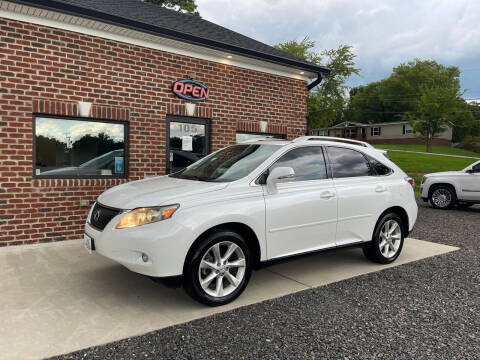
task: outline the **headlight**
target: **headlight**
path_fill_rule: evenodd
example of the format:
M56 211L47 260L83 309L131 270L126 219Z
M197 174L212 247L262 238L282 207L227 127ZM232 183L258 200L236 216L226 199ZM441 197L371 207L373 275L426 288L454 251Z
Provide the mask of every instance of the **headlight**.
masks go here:
M179 204L172 205L156 207L152 207L138 208L130 211L124 215L115 227L116 229L129 228L143 225L155 222L169 219L173 214L179 207Z
M96 204L96 202L94 202L90 209L88 213L86 222L89 224L91 223L91 218L93 211L94 208Z

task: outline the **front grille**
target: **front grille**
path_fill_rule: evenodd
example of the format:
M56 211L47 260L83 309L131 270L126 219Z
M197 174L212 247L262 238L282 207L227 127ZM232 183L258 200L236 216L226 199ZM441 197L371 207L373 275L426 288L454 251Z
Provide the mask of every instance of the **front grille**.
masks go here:
M98 203L96 203L93 210L91 214L90 223L91 225L100 230L103 230L108 223L112 220L112 218L119 214L122 210L107 207L103 206Z

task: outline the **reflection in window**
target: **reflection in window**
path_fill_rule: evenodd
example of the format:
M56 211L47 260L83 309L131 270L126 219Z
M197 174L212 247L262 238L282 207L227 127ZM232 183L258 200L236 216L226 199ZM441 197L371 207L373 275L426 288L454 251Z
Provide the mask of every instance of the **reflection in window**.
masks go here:
M182 151L186 151L195 153L205 155L205 125L201 124L177 122L171 121L170 124L170 149Z
M192 165L170 176L179 178L204 181L231 182L242 178L248 175L270 156L280 148L274 145L266 145L240 144L228 147L213 153Z
M392 173L392 170L377 160L369 156L368 155L368 159L371 165L375 171L377 175L382 175L380 176L388 175Z
M357 151L351 149L335 147L328 147L328 154L333 166L333 176L336 178L341 178L365 176L370 176L376 174L363 154Z
M62 177L125 177L125 143L126 125L122 123L115 123L96 121L88 121L62 118L36 117L35 122L35 174L39 176Z
M315 147L303 147L294 149L288 152L284 155L271 166L269 170L270 172L277 167L291 167L295 173L295 181L318 180L327 178L327 172L323 152L321 147L317 146Z
M241 143L252 140L269 138L274 139L284 139L284 136L280 134L265 134L251 133L247 133L237 132L236 135L236 144Z

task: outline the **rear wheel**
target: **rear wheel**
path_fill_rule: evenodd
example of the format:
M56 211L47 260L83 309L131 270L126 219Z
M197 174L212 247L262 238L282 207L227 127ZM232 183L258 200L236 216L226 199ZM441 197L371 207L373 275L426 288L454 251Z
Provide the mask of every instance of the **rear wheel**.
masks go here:
M198 301L210 306L217 306L226 304L232 301L240 295L247 285L252 271L251 253L245 241L241 235L235 232L228 230L221 230L207 236L203 241L202 240L192 254L185 268L184 279L185 277L184 286L188 294Z
M455 191L449 186L440 185L435 187L430 193L429 198L430 203L434 208L443 209L448 209L457 202Z
M377 222L372 241L369 245L363 248L363 251L366 257L372 261L383 264L387 264L393 262L400 254L403 246L404 238L404 228L402 219L395 213L387 213Z

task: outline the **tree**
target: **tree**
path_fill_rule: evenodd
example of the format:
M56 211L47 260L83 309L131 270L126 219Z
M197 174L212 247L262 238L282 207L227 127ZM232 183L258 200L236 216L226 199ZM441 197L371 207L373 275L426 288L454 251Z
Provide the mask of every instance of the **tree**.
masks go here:
M359 74L359 69L355 68L354 56L351 46L341 45L337 49L327 50L318 53L313 50L315 46L315 42L306 37L300 42L293 40L275 45L275 47L290 54L313 63L318 64L322 63L327 68L331 70L330 74L324 77L323 82L309 93L307 100L307 116L308 128L328 127L341 117L346 101L346 95L347 87L345 84L348 78L353 74Z
M431 150L431 140L439 135L449 126L471 126L472 116L465 101L461 97L460 72L457 67L441 65L434 61L416 60L395 67L391 75L387 78L352 90L349 104L346 111L346 120L364 123L375 123L408 120L416 132L425 140L427 151Z
M274 47L298 58L311 62L315 64L320 64L321 60L321 56L317 53L312 50L315 46L315 42L311 40L307 36L300 42L294 40L290 40L283 43L278 44L274 45Z
M197 16L201 16L200 15L197 9L197 5L195 0L143 0L143 1L151 3L160 5L165 7L171 9L181 12L186 13Z
M431 152L431 140L449 128L458 125L464 125L473 120L472 114L468 109L466 102L459 98L458 94L455 89L437 85L431 86L424 86L421 90L422 94L419 100L416 104L416 111L407 113L404 118L408 120L413 129L424 138L427 152Z

